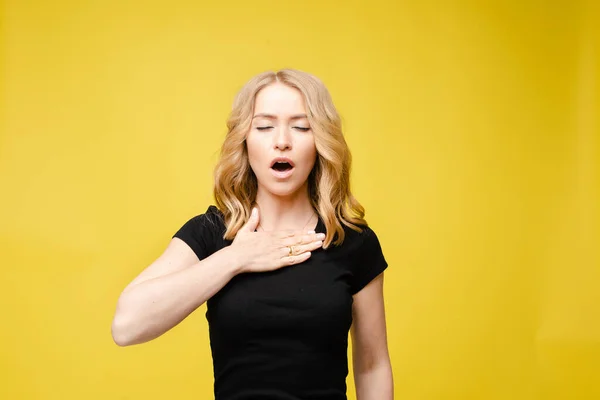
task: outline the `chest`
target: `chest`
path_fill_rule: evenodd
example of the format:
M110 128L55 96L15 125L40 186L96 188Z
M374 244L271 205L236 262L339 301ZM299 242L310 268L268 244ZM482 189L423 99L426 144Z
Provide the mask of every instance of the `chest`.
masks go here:
M240 274L233 279L208 302L207 318L213 332L232 339L242 336L251 339L253 335L291 338L300 336L321 338L325 341L333 335L346 335L352 322L352 296L350 292L350 282L351 276L348 266L343 258L333 257L326 251L314 252L309 260L301 264L287 267L269 272Z

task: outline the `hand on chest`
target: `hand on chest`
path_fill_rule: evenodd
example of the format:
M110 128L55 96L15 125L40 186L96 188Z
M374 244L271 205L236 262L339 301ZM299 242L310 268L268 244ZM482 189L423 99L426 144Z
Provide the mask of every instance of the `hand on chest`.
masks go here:
M209 301L208 320L225 334L230 334L234 331L240 332L291 336L306 334L325 336L342 331L347 333L352 320L352 296L350 292L350 283L351 275L343 259L331 259L325 251L315 254L305 263L266 273L253 273L238 275L215 296Z

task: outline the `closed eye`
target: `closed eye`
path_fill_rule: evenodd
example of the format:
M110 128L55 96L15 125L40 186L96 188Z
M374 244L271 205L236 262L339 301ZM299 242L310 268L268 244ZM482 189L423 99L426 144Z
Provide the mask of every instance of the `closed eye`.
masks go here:
M309 131L312 128L302 127L296 127L298 126L292 128L299 130L303 132ZM266 126L262 127L256 127L257 130L262 131L266 130L271 129L274 127L272 126Z

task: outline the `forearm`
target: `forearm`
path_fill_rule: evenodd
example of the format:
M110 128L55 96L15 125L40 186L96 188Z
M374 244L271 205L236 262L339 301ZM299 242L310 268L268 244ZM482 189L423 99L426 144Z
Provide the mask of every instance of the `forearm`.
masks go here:
M354 375L357 399L358 400L393 400L393 378L391 366L389 362L382 362L379 364L368 369L360 370L355 369Z
M175 326L225 286L241 269L239 262L233 254L230 247L226 247L188 268L163 276L138 283L125 289L118 300L117 309L112 327L113 337L116 343L123 346L137 344L149 341L161 335Z

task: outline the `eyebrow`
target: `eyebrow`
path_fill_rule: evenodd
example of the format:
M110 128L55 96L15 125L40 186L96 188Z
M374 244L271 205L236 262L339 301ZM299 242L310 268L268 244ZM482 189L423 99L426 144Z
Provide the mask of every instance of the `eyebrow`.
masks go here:
M253 116L253 119L259 117L271 119L277 119L277 116L276 116L272 114L262 113L260 113ZM294 120L307 118L307 114L296 114L298 115L294 115L289 119Z

